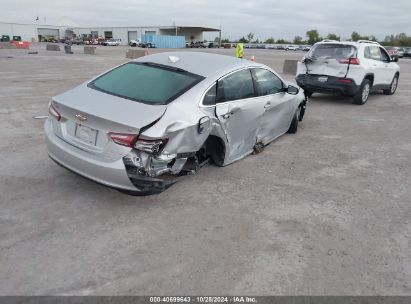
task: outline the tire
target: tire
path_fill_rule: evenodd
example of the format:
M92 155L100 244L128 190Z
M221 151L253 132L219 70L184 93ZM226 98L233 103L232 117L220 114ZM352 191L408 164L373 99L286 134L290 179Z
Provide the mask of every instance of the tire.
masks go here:
M300 114L300 107L298 107L294 115L288 131L286 133L293 134L297 133L298 127L299 118Z
M383 90L383 93L386 95L393 95L395 93L398 86L398 82L399 78L398 74L396 74L393 79L392 81L389 89Z
M353 98L353 103L359 105L364 105L367 101L368 100L372 85L371 86L371 81L367 79L365 79L361 85L360 88Z
M311 98L313 94L313 92L306 90L304 90L304 93L306 97Z

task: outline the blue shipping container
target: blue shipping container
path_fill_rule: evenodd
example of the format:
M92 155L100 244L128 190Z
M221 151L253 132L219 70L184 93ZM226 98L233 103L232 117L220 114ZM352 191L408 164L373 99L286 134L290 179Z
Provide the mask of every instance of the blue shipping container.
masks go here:
M156 35L142 35L142 42L145 43L150 43L154 44L157 48L185 48L185 37L183 36L176 36Z

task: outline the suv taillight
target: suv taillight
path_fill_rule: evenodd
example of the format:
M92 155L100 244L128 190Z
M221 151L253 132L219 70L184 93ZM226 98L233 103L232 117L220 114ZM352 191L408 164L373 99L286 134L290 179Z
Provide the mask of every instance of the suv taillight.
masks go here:
M345 59L341 59L340 58L339 63L344 64L356 65L360 65L360 62L358 58L343 58Z

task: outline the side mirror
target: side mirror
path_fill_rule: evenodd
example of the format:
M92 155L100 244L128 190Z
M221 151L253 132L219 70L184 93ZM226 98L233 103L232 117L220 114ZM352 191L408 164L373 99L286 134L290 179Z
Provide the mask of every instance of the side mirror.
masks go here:
M290 85L289 85L287 89L287 93L293 95L297 95L299 93L299 89L297 87Z

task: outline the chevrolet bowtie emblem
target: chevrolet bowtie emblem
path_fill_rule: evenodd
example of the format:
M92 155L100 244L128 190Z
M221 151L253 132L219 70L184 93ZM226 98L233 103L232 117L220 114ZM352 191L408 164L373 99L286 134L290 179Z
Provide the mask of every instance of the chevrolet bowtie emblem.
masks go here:
M87 120L87 118L79 114L77 114L76 113L75 118L83 122Z

